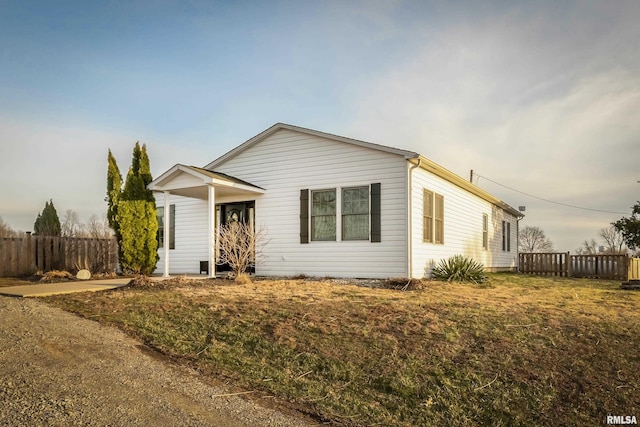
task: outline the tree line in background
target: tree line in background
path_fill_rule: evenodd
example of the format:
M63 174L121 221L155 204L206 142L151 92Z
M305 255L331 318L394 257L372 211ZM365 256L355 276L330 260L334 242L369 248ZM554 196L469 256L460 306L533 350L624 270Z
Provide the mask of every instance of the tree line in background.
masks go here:
M588 240L584 240L581 246L575 250L578 255L608 254L615 255L629 253L629 249L625 243L624 237L612 224L608 227L601 228L598 233L598 240L592 238Z
M584 240L580 247L575 250L575 254L582 255L605 254L617 255L629 253L624 236L621 232L616 229L614 225L610 225L599 230L598 235L598 241L594 238ZM542 229L536 226L526 226L519 231L519 251L525 253L535 253L554 252L553 244Z
M640 255L640 200L636 205L632 207L632 214L629 218L624 217L599 230L598 235L598 241L594 238L584 240L580 247L576 249L576 253L580 255L605 254L627 254L635 252L635 256ZM526 226L520 230L518 235L519 243L519 251L524 253L533 252L554 252L552 241L545 234L543 230L536 226Z
M25 233L22 231L17 231L15 230L7 223L0 216L0 238L5 237L23 237Z
M82 222L79 217L78 213L71 209L67 210L61 221L53 204L52 200L45 202L45 208L38 215L34 224L34 235L71 237L84 238L105 239L113 236L113 232L110 227L105 214L100 218L97 214L92 214L86 222ZM24 237L27 233L23 231L18 231L14 229L0 217L0 238L5 237Z
M37 216L34 226L34 235L49 236L107 238L115 236L118 242L120 264L124 272L149 275L154 271L159 257L157 253L158 245L157 235L158 229L158 221L154 195L146 186L152 181L150 165L146 147L137 142L133 150L132 162L123 185L122 176L110 149L108 153L107 196L105 200L108 204L107 213L101 218L93 214L86 223L81 223L78 213L68 208L61 222L52 200L46 201L43 209ZM22 237L27 233L16 231L0 217L0 237Z

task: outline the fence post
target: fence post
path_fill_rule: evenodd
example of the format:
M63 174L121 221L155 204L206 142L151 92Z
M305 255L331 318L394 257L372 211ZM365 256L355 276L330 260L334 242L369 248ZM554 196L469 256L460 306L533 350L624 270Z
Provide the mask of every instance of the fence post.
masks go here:
M623 267L619 269L620 275L624 278L626 274L626 280L631 280L631 268L632 264L630 258L628 254L626 254L624 258L624 267Z
M566 277L572 277L573 272L572 269L572 258L570 254L570 252L566 252Z

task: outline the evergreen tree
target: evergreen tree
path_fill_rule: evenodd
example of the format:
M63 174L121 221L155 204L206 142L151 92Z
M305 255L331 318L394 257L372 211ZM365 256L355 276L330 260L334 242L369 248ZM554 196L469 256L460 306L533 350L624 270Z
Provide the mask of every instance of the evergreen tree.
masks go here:
M110 149L108 153L107 189L107 196L106 201L108 202L107 217L109 225L117 236L119 236L119 232L118 225L116 220L117 208L122 188L122 176L120 172L115 159Z
M152 176L150 168L150 163L145 143L142 145L140 156L140 165L139 174L143 182L144 187L146 191L147 199L149 201L153 201L155 204L155 198L152 191L147 190L147 186L153 181Z
M46 202L43 211L39 213L34 224L34 232L36 235L49 236L61 236L61 224L52 200Z
M117 197L115 213L116 234L119 244L120 262L124 270L140 274L150 275L155 269L158 258L157 249L157 235L158 225L155 200L151 191L145 187L152 181L149 160L146 150L146 146L136 143L133 152L132 164L127 174L123 190Z

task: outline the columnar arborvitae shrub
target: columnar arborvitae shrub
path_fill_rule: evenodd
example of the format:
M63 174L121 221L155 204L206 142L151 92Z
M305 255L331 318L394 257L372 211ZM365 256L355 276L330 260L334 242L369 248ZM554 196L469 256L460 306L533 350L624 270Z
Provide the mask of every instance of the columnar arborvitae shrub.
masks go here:
M146 150L146 146L136 143L133 152L132 165L129 170L124 185L124 189L120 190L121 177L113 156L109 152L109 167L107 188L109 205L108 216L111 225L114 229L118 240L120 261L123 271L132 273L149 275L155 270L158 257L157 250L158 246L157 237L158 225L155 199L151 191L145 187L152 181L149 160Z
M108 202L107 217L109 225L113 230L119 241L119 229L116 217L118 204L122 190L122 176L117 165L117 163L110 149L108 153L107 189L107 197L106 201Z
M152 273L155 269L158 258L157 251L157 231L158 227L155 204L144 200L120 200L118 207L117 218L121 232L121 237L119 243L121 256L120 260L123 270L134 273L148 275Z
M484 282L487 278L482 264L470 258L467 258L461 255L455 255L445 260L441 260L437 265L433 267L432 271L434 278L445 281L466 282L480 283Z

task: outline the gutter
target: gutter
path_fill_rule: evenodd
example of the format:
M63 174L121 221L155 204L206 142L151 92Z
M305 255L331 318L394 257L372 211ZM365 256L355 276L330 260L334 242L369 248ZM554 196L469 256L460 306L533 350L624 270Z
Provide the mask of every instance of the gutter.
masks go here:
M523 215L517 210L501 200L493 196L484 190L465 179L448 170L425 157L420 155L416 158L407 159L413 163L416 161L424 170L442 178L474 195L475 195L486 201L487 201L516 217Z

